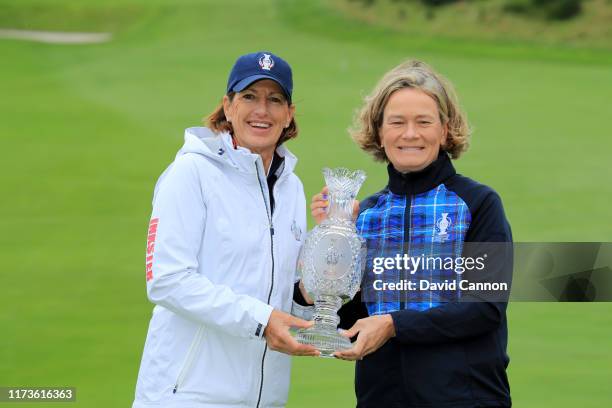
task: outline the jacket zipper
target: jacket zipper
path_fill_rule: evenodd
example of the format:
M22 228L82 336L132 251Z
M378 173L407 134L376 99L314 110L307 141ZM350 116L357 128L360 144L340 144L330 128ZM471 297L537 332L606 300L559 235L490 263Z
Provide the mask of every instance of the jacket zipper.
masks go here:
M268 218L269 223L270 241L270 250L272 263L271 278L271 282L270 289L268 294L267 303L270 304L271 297L274 285L274 255L273 248L274 250L273 240L274 230L272 220L271 210L268 203L263 187L261 180L259 168L256 161L255 164L259 186L266 209L266 214ZM264 376L264 366L265 358L267 351L267 342L264 347L264 352L262 356L261 365L261 377L259 390L256 408L259 408L261 400L263 388Z
M403 248L403 253L410 255L410 241L406 235L406 233L410 235L412 226L411 219L411 211L413 195L407 194L406 197L406 201L404 213L404 225ZM407 299L401 299L399 304L400 310L406 308L407 304ZM404 302L401 301L404 300Z
M201 342L203 335L203 326L200 326L193 340L192 341L178 376L173 389L173 394L177 394L176 393L179 387L183 382L190 369L191 366L199 350Z

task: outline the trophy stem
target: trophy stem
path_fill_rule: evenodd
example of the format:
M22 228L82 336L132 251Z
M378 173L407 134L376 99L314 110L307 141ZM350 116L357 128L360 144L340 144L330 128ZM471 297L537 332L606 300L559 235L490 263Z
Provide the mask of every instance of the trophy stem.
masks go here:
M321 326L332 326L334 331L335 331L340 321L337 311L339 310L342 304L342 300L339 296L327 295L319 295L315 301L313 319L315 321L315 325L319 324Z
M297 333L296 337L297 341L303 344L310 344L316 347L321 353L321 357L333 357L332 354L336 351L347 349L351 347L350 341L338 333L337 329L340 319L337 313L343 303L339 296L329 295L319 295L315 301L315 309L313 317L314 325L307 329L300 329Z

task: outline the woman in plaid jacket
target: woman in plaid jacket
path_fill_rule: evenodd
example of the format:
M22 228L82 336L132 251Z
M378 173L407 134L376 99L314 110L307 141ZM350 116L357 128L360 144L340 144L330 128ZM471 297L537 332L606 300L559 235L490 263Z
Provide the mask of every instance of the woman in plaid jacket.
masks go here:
M382 274L374 268L376 260L400 257L458 259L464 256L471 243L511 243L512 237L499 195L492 189L456 173L450 159L458 159L468 146L469 130L465 115L460 109L451 84L421 61L408 61L389 71L366 99L352 136L360 147L378 161L387 162L388 183L385 188L361 202L356 220L357 230L368 243L368 260L361 293L340 310L345 335L355 340L352 349L336 352L337 359L357 360L355 383L358 408L377 407L510 407L511 401L506 369L509 359L506 353L507 339L506 302L475 298L468 302L457 301L471 295L452 285L459 282L458 264L450 268L437 263L425 269L422 263L411 271L399 262ZM479 276L511 275L511 245L505 244L498 253L500 261L491 265ZM435 289L407 290L379 290L381 276L386 282L424 281L439 285ZM326 198L324 192L314 197L311 207L313 216L320 222L325 216ZM474 249L469 255L480 255Z

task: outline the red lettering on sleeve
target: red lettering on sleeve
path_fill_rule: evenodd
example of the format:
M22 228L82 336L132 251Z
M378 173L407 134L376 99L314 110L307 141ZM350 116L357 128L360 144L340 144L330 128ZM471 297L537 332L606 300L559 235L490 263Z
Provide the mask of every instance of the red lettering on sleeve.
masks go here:
M159 219L157 218L155 218L150 221L148 233L149 235L154 234L156 233Z
M153 279L153 259L157 228L159 222L159 218L152 218L149 224L147 241L146 260L146 280L147 282Z

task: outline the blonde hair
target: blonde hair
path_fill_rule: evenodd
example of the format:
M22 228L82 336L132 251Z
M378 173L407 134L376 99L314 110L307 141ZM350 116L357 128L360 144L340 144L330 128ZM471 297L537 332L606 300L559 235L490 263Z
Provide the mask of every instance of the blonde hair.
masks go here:
M227 121L223 107L222 101L204 121L210 129L217 133L222 132L227 132L233 135L234 130L232 124ZM286 141L297 137L298 133L298 127L294 117L287 128L283 129L277 145L280 145ZM235 96L235 92L231 92L227 94L231 102Z
M372 155L376 161L389 161L382 147L379 132L382 124L384 111L390 97L395 91L405 88L414 88L422 91L431 97L436 101L441 122L449 127L447 137L442 149L450 154L453 159L459 158L461 154L467 150L469 145L470 130L465 113L461 110L451 83L423 62L415 60L409 60L397 66L385 74L369 96L365 97L364 104L356 116L353 127L350 131L352 137L361 149Z

